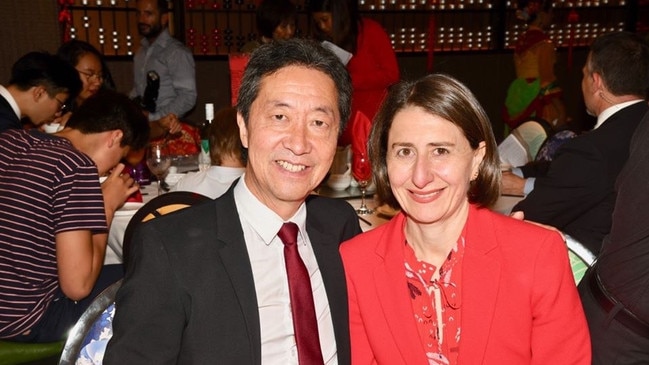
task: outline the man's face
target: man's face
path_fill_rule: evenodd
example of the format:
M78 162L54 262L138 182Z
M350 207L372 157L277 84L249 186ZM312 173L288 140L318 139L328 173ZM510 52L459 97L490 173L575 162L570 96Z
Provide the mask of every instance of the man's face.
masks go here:
M592 116L596 116L596 92L596 87L593 74L590 70L590 61L591 57L589 53L589 55L586 62L582 69L582 81L581 85L584 101L588 114Z
M248 162L245 178L246 184L255 196L284 219L290 218L304 200L323 179L330 167L335 153L340 121L336 86L330 77L319 71L300 66L288 66L262 79L258 95L251 106L247 125L239 113L238 120L243 145L248 148Z
M26 116L27 116L34 125L39 126L43 124L52 122L56 117L60 116L63 108L69 96L67 93L58 93L53 96L49 95L44 88L39 86L33 89L34 95L34 105L21 111Z
M137 13L138 28L139 34L149 39L154 39L161 33L168 20L168 14L161 14L157 6L157 1L153 0L138 0L136 5Z

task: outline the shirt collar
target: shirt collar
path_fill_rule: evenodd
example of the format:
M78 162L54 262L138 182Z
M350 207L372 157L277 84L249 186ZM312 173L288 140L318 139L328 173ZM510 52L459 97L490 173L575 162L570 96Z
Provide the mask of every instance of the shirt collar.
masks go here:
M597 122L593 130L601 126L608 118L622 109L633 104L644 101L641 99L637 99L635 100L629 101L617 104L610 107L606 109L601 113L597 116Z
M276 237L284 221L280 216L265 205L250 191L245 182L245 172L235 187L234 192L235 203L241 219L246 221L255 232L259 235L266 245L270 245L271 241ZM306 230L306 205L302 203L295 214L287 222L292 222L298 225L300 235L304 238ZM298 238L298 242L304 242L304 239L300 240Z
M17 117L20 119L21 113L20 108L11 94L4 86L0 85L0 95L2 95L7 101L10 105Z

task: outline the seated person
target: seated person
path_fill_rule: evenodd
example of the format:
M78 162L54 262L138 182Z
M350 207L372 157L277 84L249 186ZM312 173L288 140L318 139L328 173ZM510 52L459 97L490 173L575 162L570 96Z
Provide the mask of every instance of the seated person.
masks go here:
M38 126L53 121L55 117L58 117L69 99L74 99L81 88L81 82L75 69L71 66L56 56L41 52L30 52L16 61L12 67L10 80L6 87L0 86L0 132L10 129L20 129L24 126L20 123L22 118L27 118L33 125Z
M23 342L49 342L62 340L94 298L106 287L123 276L121 265L103 266L108 230L115 212L138 187L127 174L122 174L124 166L118 162L132 149L139 149L146 145L149 137L149 125L141 109L124 95L109 91L103 91L87 100L71 117L65 129L55 134L46 134L36 129L27 130L17 129L0 133L0 253L0 338ZM110 174L100 186L99 175Z
M54 121L64 126L69 118L72 112L80 106L85 100L103 89L115 90L114 83L103 56L95 47L84 41L73 39L61 45L57 51L57 55L76 69L83 85L79 94L67 104L66 112L60 117Z
M237 124L237 113L235 107L224 107L216 113L214 121L210 126L209 133L210 154L212 166L205 171L189 173L178 181L172 190L196 192L214 199L225 193L232 183L245 172L245 159L239 133L239 128Z
M530 169L523 178L510 173L503 173L503 193L527 193L526 198L517 204L511 211L523 211L526 220L553 226L570 235L594 253L598 253L604 236L610 232L613 209L616 197L614 183L628 157L630 140L638 124L649 108L646 99L649 88L649 42L634 34L625 32L615 32L600 36L592 43L588 57L583 69L582 91L586 108L591 115L597 116L597 123L594 129L568 141L560 147L546 171Z
M296 28L297 10L294 4L289 0L265 0L258 6L256 14L256 24L259 37L257 40L253 40L245 44L240 51L243 53L250 53L261 45L276 40L283 40L291 38L295 35Z

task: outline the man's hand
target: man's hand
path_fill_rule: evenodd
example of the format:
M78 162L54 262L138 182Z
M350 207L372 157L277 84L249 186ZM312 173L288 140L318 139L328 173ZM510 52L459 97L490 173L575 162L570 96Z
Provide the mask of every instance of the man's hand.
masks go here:
M155 139L163 136L167 134L171 134L172 135L180 132L182 128L182 124L176 115L172 113L166 115L158 120L151 122L151 139Z
M180 132L182 127L182 125L178 118L175 114L171 113L161 118L158 122L163 129L168 130L169 134L174 134Z
M106 216L109 226L115 211L121 207L129 196L137 191L139 187L131 177L129 174L123 172L125 165L120 162L111 172L107 179L103 182L101 186L106 212Z
M524 191L526 179L520 177L508 171L504 171L502 174L501 187L501 193L507 195L524 196Z
M562 232L560 230L553 226L547 225L532 221L527 220L525 221L536 225L556 232L558 232L565 243L566 239ZM522 211L517 211L510 213L510 217L511 217L518 220L524 220L524 212Z

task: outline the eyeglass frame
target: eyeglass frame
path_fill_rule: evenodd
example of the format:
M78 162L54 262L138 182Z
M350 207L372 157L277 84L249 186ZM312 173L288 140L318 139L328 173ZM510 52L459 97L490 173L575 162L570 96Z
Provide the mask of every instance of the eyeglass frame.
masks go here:
M64 114L67 110L68 107L66 103L60 100L55 96L51 97L56 100L59 103L60 107L58 112L59 112L62 114Z
M94 73L77 69L77 70L80 74L85 76L86 80L89 82L94 78L96 78L98 82L102 83L105 77L103 73Z

